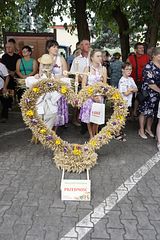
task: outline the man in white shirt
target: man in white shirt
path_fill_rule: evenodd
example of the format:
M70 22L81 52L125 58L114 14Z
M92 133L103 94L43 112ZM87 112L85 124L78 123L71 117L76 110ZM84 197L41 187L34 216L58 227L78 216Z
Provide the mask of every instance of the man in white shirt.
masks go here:
M80 72L78 73L83 73L85 67L89 66L89 56L90 46L90 42L87 40L82 40L80 43L81 54L79 56L75 57L71 66L70 72L71 71L73 73Z
M79 56L75 57L71 66L70 72L73 73L83 73L85 68L89 66L89 56L90 48L90 44L89 40L82 40L80 43L81 54ZM79 116L77 109L74 113L74 117L73 124L77 126L79 126L80 125L78 121L78 114ZM82 134L86 132L87 131L85 126L82 126L85 124L81 124L82 127L81 132ZM82 79L79 75L79 83L81 83Z
M1 122L6 122L6 121L8 118L8 101L7 92L7 88L9 81L9 74L7 69L4 64L0 63L0 100L2 105L2 109L1 116L2 118Z

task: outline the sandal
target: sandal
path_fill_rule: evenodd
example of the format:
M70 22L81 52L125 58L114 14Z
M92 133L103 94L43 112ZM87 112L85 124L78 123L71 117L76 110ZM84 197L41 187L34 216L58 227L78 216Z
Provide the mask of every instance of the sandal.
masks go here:
M157 146L159 152L160 150L160 143L157 143Z
M114 137L116 138L114 139L124 142L126 142L126 138L125 140L124 135L119 135Z

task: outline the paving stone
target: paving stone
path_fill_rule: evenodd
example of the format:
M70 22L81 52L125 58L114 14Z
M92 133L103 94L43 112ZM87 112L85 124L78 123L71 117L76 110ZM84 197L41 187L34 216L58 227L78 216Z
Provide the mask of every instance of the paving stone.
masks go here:
M46 232L45 235L45 240L58 240L59 238L59 229L57 227L53 226L45 226L44 228Z
M28 239L30 235L31 237L34 236L39 237L41 240L41 238L44 239L45 235L46 231L45 233L44 225L36 224L34 223L30 228L27 233Z
M16 221L17 225L18 223L21 224L26 224L31 225L33 222L33 216L35 212L37 209L37 207L32 207L34 206L27 207L23 206L22 209L22 214L20 218Z
M121 213L120 211L116 211L112 210L107 214L105 214L107 215L104 217L108 219L107 228L123 228L123 226L121 222L120 221L120 217Z
M91 238L108 238L110 237L108 233L107 234L106 225L108 223L108 219L101 219L94 227L93 233L91 233Z
M142 239L140 235L137 230L137 221L133 220L121 220L121 221L124 226L125 232L124 239L138 239L136 240Z
M141 195L148 197L148 196L152 196L152 192L151 192L150 188L148 188L145 182L146 181L140 181L137 186L138 186L138 191L139 191Z
M45 240L44 236L36 235L27 235L25 239L26 240Z
M25 224L14 224L13 229L14 238L17 239L23 239L21 240L25 239L26 234L27 232L31 227L31 225Z
M10 208L10 204L8 207L8 205L4 206L6 205L2 206L4 205L0 205L0 216L3 216L6 211L6 210Z
M143 237L144 240L156 240L156 232L153 230L139 230L139 232Z
M14 224L18 218L17 216L12 216L12 217L8 215L4 215L6 216L3 216L3 221L0 227L0 233L11 234L13 234L13 228L12 228Z
M29 207L30 206L33 207L31 206L35 207L33 206L38 207L39 205L39 197L36 196L35 193L29 193L28 196L28 198L24 204L24 206L28 207L27 206Z
M139 196L129 196L129 198L132 204L132 210L135 211L147 211L147 209L145 207L143 201L145 199Z
M126 204L120 203L119 206L121 210L120 220L121 219L129 219L133 220L137 218L133 215L132 209L132 205L130 204Z
M71 217L78 217L79 216L77 210L77 206L78 208L79 203L75 202L68 202L70 201L64 203L67 203L65 204L66 206L65 210L62 214L62 216L65 216L68 217L66 216Z
M6 211L6 215L12 215L10 216L15 215L16 215L20 217L22 214L22 207L25 201L25 199L17 199L19 200L15 199L12 201L12 204L10 208Z
M119 229L115 228L107 228L107 232L109 233L110 237L109 239L112 240L124 240L124 237L125 231L126 230L122 229L117 228Z
M15 240L15 239L13 235L14 234L5 233L7 234L3 233L0 233L0 240Z
M39 199L39 204L35 214L39 216L49 215L49 208L51 204L52 206L52 201L51 200L47 200L46 202L46 200L44 201Z
M149 213L148 218L151 220L158 220L156 221L160 220L160 212L159 205L150 205L152 204L149 205L145 204L146 208L147 208Z
M153 225L151 226L154 226L156 233L157 231L158 236L160 236L160 221L152 221L151 219L150 223Z
M61 217L61 227L59 235L59 237L64 237L64 235L70 231L76 224L78 222L78 218L68 217ZM76 236L77 238L77 233ZM74 235L73 237L75 237Z
M138 226L137 224L138 229L149 229L153 230L154 228L149 221L148 217L148 213L146 212L138 212L134 211L134 215L136 215L138 222Z

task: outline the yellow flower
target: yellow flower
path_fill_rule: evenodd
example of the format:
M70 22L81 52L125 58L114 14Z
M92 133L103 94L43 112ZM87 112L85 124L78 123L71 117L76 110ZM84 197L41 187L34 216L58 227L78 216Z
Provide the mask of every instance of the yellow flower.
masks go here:
M90 143L92 147L95 147L97 144L96 140L91 140Z
M75 147L74 146L73 154L79 156L81 155L81 150Z
M120 94L118 93L114 93L112 97L112 99L116 100L120 99Z
M31 117L34 115L33 111L32 110L28 110L26 113L26 116Z
M33 92L38 93L39 93L40 89L36 87L32 89Z
M57 139L55 142L56 145L60 145L61 143L60 139Z
M93 88L91 87L89 87L87 91L89 95L92 95L93 93Z
M111 137L111 133L108 129L106 132L106 135L109 137Z
M45 134L46 133L46 129L41 129L40 132L41 134Z
M66 86L62 86L61 89L61 93L64 94L67 92L67 87Z
M116 118L121 121L124 121L124 116L120 115L119 114Z

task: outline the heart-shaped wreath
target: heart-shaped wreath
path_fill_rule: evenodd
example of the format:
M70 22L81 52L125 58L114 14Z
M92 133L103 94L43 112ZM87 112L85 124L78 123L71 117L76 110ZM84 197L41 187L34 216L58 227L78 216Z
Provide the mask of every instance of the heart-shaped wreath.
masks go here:
M34 135L39 139L41 143L54 151L54 159L57 167L65 170L79 173L94 166L97 160L97 153L95 153L95 150L100 149L104 144L108 144L111 139L116 135L117 135L125 123L125 119L127 115L127 106L118 90L118 89L112 87L107 84L99 83L92 86L87 86L83 89L77 94L67 85L63 83L60 79L56 80L49 79L45 80L42 80L36 84L30 89L25 92L22 98L21 103L22 116L26 124L32 131ZM68 102L74 107L76 106L80 108L85 101L89 98L98 93L104 96L113 103L114 112L111 117L106 123L106 124L99 133L86 143L82 145L80 144L71 144L66 141L62 140L54 131L49 129L37 113L36 107L36 103L39 97L44 94L53 91L57 91L61 94L65 96Z

